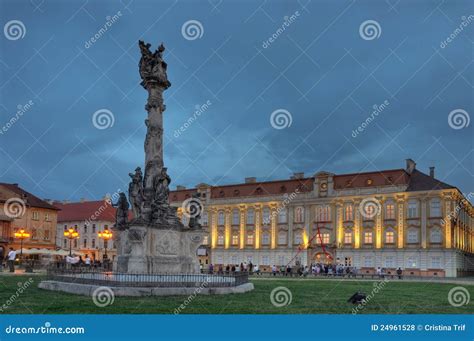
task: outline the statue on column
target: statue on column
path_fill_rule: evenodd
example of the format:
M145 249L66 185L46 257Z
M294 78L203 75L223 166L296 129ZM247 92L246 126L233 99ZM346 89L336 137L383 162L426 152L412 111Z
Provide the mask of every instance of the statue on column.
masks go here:
M119 198L117 204L112 204L113 207L116 207L116 221L115 226L118 230L122 230L126 228L128 222L128 218L129 204L126 197L125 193L121 192L119 196Z
M128 173L132 180L129 185L129 197L135 219L139 219L141 217L142 205L144 197L143 194L143 178L141 168L137 167L134 173Z

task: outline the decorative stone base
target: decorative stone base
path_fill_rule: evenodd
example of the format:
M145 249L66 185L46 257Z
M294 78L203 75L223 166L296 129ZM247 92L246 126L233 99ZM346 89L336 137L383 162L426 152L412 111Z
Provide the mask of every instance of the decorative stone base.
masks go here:
M198 294L205 295L235 294L248 292L254 289L253 283L247 283L234 287L207 288L205 287L174 287L176 288L167 287L109 287L113 292L115 296L166 296L189 295L194 295ZM98 285L84 284L66 282L52 281L43 281L39 283L38 287L42 289L56 291L60 291L68 293L88 296L92 296L95 290L102 287Z
M200 273L198 258L196 254L198 248L206 234L202 229L189 229L183 230L159 227L153 227L137 225L132 225L130 228L120 232L118 240L119 251L114 266L114 271L122 273L168 274L189 273Z

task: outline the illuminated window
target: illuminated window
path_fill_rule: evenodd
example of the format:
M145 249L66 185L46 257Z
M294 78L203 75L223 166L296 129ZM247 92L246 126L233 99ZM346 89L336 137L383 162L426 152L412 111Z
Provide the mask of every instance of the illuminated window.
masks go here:
M297 223L302 223L304 220L304 208L302 207L296 207L295 210L295 214L294 221Z
M394 232L392 231L387 231L385 234L385 243L389 244L393 244L394 242Z
M344 220L347 221L353 220L353 206L351 205L346 205L344 211Z
M373 233L371 232L364 232L364 243L367 244L372 244L373 242Z
M325 206L318 206L316 209L316 220L319 221L330 221L330 207L327 205L323 205Z
M322 244L325 244L326 245L330 243L330 234L328 233L322 233L319 242L320 244L322 240Z
M232 224L235 225L239 225L240 221L240 214L239 210L235 209L234 209L232 213Z
M207 235L203 237L203 242L202 243L203 245L207 245L208 243L209 238Z
M287 221L287 210L284 208L280 208L278 216L278 219L279 223L286 223Z
M387 204L386 206L385 215L385 219L395 219L395 205L393 204Z
M254 210L252 209L248 209L247 212L247 224L254 224Z
M247 245L253 245L254 243L254 235L253 233L249 233L248 235L247 233Z
M440 217L441 215L441 204L439 199L432 199L430 202L430 216L433 217Z
M224 245L224 235L222 234L218 234L217 243L219 245Z
M345 232L344 235L344 243L347 244L351 244L352 242L352 233L350 232Z
M218 216L218 225L224 225L225 223L225 216L223 211L219 211Z
M239 243L239 235L237 234L233 234L232 237L232 245L238 245Z

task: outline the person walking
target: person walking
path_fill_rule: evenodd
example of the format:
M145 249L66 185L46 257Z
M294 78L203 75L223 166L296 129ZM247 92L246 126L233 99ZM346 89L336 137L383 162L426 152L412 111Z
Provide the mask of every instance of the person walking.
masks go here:
M8 261L9 271L13 273L15 271L15 267L14 263L16 258L16 251L12 248L10 248L10 250L7 257L8 257Z

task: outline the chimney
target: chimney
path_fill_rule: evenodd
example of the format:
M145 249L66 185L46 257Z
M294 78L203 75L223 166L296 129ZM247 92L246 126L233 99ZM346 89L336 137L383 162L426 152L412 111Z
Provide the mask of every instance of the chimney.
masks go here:
M296 172L289 178L292 179L303 179L304 177L304 172Z
M245 183L256 183L256 177L246 177L245 179Z
M436 167L433 166L429 167L430 173L430 177L433 178L435 177L435 168Z
M416 168L416 162L411 159L406 159L406 170L408 174L412 174L413 172Z
M176 188L176 190L185 190L186 188L186 187L181 185L177 185Z

